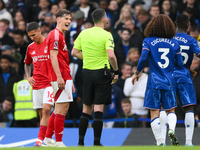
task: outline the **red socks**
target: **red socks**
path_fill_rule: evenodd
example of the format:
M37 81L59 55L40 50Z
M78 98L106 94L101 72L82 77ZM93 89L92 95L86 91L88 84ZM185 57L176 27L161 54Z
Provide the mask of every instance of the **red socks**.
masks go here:
M44 140L47 128L47 126L41 125L40 126L40 127L38 135L38 139L42 141Z
M48 124L47 131L46 132L46 136L44 137L51 138L52 138L53 135L55 131L54 130L54 124L55 116L57 116L53 113L52 113L49 119Z
M61 142L62 140L63 132L64 128L65 116L58 114L56 114L55 117L54 126L55 130L55 134L56 142Z

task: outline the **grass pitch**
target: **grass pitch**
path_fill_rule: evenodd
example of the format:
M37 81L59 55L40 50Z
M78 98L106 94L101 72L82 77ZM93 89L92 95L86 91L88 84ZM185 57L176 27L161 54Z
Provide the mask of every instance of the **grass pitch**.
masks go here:
M164 147L148 146L122 146L118 147L69 147L65 148L51 147L26 147L10 148L0 148L0 150L199 150L200 148L200 146L189 147L181 146L175 146L177 147L169 146Z

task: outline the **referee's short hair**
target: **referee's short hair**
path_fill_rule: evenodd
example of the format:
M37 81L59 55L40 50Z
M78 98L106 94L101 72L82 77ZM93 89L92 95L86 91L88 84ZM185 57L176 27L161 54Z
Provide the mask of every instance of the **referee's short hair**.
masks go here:
M102 19L103 18L104 18L106 13L104 9L99 8L95 9L92 13L92 18L95 24L100 22Z
M56 14L56 18L61 17L65 16L64 15L64 14L67 15L71 15L70 11L69 11L66 9L60 9Z
M33 22L29 23L26 29L27 33L28 32L39 29L40 27L37 22Z

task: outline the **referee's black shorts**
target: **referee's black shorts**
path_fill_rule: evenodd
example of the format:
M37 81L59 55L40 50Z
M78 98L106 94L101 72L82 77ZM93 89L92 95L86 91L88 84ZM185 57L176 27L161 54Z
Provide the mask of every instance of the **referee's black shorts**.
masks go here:
M88 105L97 104L104 104L106 105L111 104L111 93L112 87L111 83L112 81L110 72L107 73L107 75L104 75L104 69L95 70L91 70L83 69L83 104Z

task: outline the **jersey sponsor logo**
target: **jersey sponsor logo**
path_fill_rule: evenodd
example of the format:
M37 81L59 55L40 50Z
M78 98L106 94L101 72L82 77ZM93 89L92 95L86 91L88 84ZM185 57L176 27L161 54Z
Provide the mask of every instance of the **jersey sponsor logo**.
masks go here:
M55 41L54 44L54 49L58 49L58 41Z
M42 61L47 61L49 59L49 55L38 55L40 56L35 56L31 59L33 59L33 62Z
M31 53L33 55L37 53L34 51Z

